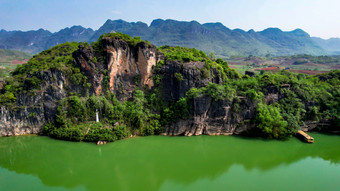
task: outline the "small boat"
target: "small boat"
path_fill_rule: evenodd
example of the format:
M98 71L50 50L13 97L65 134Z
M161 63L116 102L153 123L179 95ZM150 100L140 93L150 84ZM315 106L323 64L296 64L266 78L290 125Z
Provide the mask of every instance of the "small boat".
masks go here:
M297 136L297 137L301 138L305 141L309 143L313 143L314 142L314 138L309 135L303 131L302 130L298 130L296 134Z

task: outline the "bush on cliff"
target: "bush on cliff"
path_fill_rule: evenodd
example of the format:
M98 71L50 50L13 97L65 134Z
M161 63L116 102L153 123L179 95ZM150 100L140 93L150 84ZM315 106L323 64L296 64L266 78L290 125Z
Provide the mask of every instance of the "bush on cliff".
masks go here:
M113 141L125 138L131 134L138 135L151 135L160 133L161 129L160 121L160 115L153 113L148 109L147 101L142 90L135 90L132 101L126 101L123 103L117 100L113 94L109 94L107 97L103 96L92 96L88 98L80 98L76 96L70 96L60 101L57 109L56 120L55 122L48 125L44 128L44 134L54 137L59 138L62 136L67 140L76 141L84 140L85 141L96 141L100 140L107 141ZM94 123L96 110L99 114L100 123ZM80 138L74 138L77 134Z
M264 137L265 136L271 138L276 138L276 139L285 137L289 134L286 127L287 127L287 123L282 117L278 108L272 105L260 104L258 104L257 109L256 107L257 113L255 118L255 122L258 129L260 129Z
M53 70L58 70L64 73L64 75L70 77L72 83L76 85L81 85L85 87L87 84L87 78L84 74L80 72L79 66L75 65L72 53L77 50L79 45L84 45L88 46L87 43L68 42L56 46L42 52L34 56L27 63L22 65L18 65L16 69L12 73L10 78L6 79L5 88L1 89L0 102L3 105L9 106L9 105L17 100L16 97L21 94L30 93L34 96L34 93L40 91L42 85L45 81L43 73L44 71Z
M190 48L175 46L177 47L167 46L162 46L158 48L158 51L160 51L165 55L166 59L167 60L171 60L187 62L194 61L204 61L209 60L208 56L202 51L200 51L194 48Z

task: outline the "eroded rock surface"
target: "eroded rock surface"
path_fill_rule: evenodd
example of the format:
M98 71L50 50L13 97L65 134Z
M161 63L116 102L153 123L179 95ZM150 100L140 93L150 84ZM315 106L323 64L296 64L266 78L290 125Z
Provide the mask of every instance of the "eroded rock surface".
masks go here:
M41 132L42 128L46 123L54 120L57 106L57 101L67 96L64 86L68 81L63 73L58 70L49 70L42 72L38 72L34 75L42 80L41 90L33 95L30 93L22 94L17 97L17 105L11 108L7 108L1 105L0 128L0 136L24 135L25 134L36 134Z
M102 41L104 55L96 55L91 47L80 47L80 49L74 53L74 56L76 64L80 65L83 71L88 74L90 81L93 86L92 91L99 95L103 90L103 81L106 76L107 80L107 84L111 92L114 92L120 100L131 98L133 90L137 87L146 87L150 88L154 85L151 77L152 73L152 67L157 63L157 48L153 45L141 42L134 46L129 45L126 41L116 37L111 38L105 37ZM96 56L102 56L106 60L103 62L94 62L93 59Z
M142 42L134 46L130 45L122 39L114 37L115 38L104 38L102 41L103 50L102 54L94 51L92 46L88 46L80 45L78 50L73 53L74 63L79 66L88 79L87 82L91 84L90 90L86 89L83 84L76 84L72 83L71 77L56 69L51 69L44 71L40 71L34 74L38 79L42 81L41 89L33 94L29 93L25 93L17 96L16 104L11 108L1 107L0 136L6 136L30 134L35 134L41 132L44 125L49 122L54 120L58 101L70 95L70 93L83 95L87 90L90 95L94 94L99 95L104 92L103 86L107 85L110 91L116 94L118 99L123 100L129 99L132 95L132 93L136 87L146 87L151 88L153 85L152 76L152 68L156 63L158 58L163 58L161 54L157 55L157 48L153 45ZM0 90L4 84L1 81ZM103 58L99 61L97 58Z

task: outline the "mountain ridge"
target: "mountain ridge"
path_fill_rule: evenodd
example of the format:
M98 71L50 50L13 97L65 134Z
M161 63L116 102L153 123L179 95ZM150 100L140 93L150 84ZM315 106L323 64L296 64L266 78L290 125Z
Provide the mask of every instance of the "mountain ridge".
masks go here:
M167 45L176 46L184 46L201 50L208 52L214 52L217 56L224 57L235 55L240 55L244 56L251 55L263 56L268 54L277 56L282 55L304 54L319 55L331 54L338 51L340 54L340 45L337 50L330 49L320 42L301 29L296 29L292 31L283 31L278 28L268 28L262 31L254 31L253 29L246 31L239 29L230 29L219 22L201 24L196 21L180 21L169 19L155 19L148 25L142 22L128 22L121 19L117 20L112 20L108 19L98 30L77 26L67 27L54 33L43 29L27 31L12 31L0 30L0 48L18 50L32 53L36 53L61 43L73 41L80 42L84 41L89 42L95 42L103 33L109 33L113 31L125 33L131 36L138 36L151 42L157 46Z

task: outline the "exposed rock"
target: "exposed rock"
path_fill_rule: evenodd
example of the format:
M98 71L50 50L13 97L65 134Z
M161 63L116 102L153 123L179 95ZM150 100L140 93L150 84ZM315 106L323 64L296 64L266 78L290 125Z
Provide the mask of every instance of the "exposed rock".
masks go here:
M180 120L166 128L162 134L163 135L169 135L173 136L182 135L188 136L205 134L208 135L225 135L238 134L243 132L253 127L248 121L253 118L255 114L254 104L245 100L241 100L240 107L240 111L233 111L232 107L233 103L230 101L213 101L210 97L206 96L202 96L193 99L189 104L190 111L190 116L194 116L187 120Z
M26 108L28 107L20 108L13 110L14 109L9 110L4 107L0 107L1 109L0 124L0 136L9 136L29 134L36 134L40 132L43 125L46 120L44 115L43 108Z
M217 70L213 68L211 69L210 78L205 78L201 76L201 71L205 66L205 62L190 62L184 63L176 61L168 61L161 67L161 73L163 76L163 91L165 100L168 101L172 99L176 101L181 97L185 96L185 93L192 88L198 88L205 87L210 82L219 84L223 82L219 75ZM182 81L178 81L175 76L176 72L180 74L184 77Z
M137 87L141 88L152 89L154 83L151 77L153 68L159 60L164 60L164 55L157 52L156 47L144 42L132 45L117 37L106 37L101 40L103 48L102 52L95 52L92 46L81 46L73 54L75 64L79 66L91 85L90 94L99 95L107 90L115 94L119 100L124 101L131 98L133 92ZM16 105L11 108L1 107L0 136L7 136L39 133L45 124L54 120L58 101L70 95L69 93L83 94L85 89L82 85L75 85L64 73L57 69L51 69L30 74L41 80L41 89L30 93L18 95ZM171 136L182 135L188 136L197 135L221 135L240 134L253 128L255 124L250 122L256 115L255 103L246 97L235 97L230 100L220 100L216 101L207 95L202 95L187 101L189 106L189 119L179 120L167 126L162 134ZM167 101L176 101L185 96L186 92L192 88L200 88L206 86L210 83L223 84L222 80L217 69L211 68L210 73L204 73L206 62L190 62L184 63L177 61L166 61L158 72L162 76L161 95ZM266 88L265 100L268 105L277 102L284 97L279 89L290 89L290 84L284 84L280 87L270 86ZM106 144L106 141L98 141L97 145ZM4 84L0 82L0 90ZM118 121L114 126L119 125ZM314 103L309 103L311 107Z
M188 136L205 134L208 135L227 135L244 133L246 131L254 127L254 124L250 122L256 115L255 103L245 97L238 97L231 101L225 100L214 101L213 99L206 95L202 95L189 101L189 119L179 120L169 125L161 134L173 136L182 135ZM222 83L217 71L212 69L209 78L202 79L201 74L201 70L206 64L202 62L182 63L172 61L165 63L162 68L163 78L164 96L167 101L172 100L176 101L181 97L185 96L185 93L192 88L198 88L206 86L209 82L216 83ZM269 86L267 89L267 93L265 96L266 103L273 103L283 98L279 93L279 89L274 86ZM181 73L184 79L180 82L175 78L175 73ZM238 105L238 108L233 108L233 105Z
M82 69L90 78L90 82L93 86L92 91L98 95L103 92L102 84L104 77L104 75L108 75L109 79L108 84L110 91L115 93L120 100L130 98L134 89L139 86L142 87L146 86L150 88L154 85L151 77L152 73L152 66L156 65L157 58L163 58L162 54L157 55L157 48L153 45L148 44L144 42L139 43L135 46L131 46L125 41L117 37L109 38L111 37L106 37L101 40L104 51L106 62L93 62L94 53L92 48L79 47L79 50L73 54L76 64L80 65ZM102 71L107 70L107 74Z
M98 95L104 91L102 87L105 74L109 79L108 84L111 91L116 94L120 100L128 100L132 95L132 93L136 87L146 87L150 88L154 85L151 76L152 66L156 65L157 59L165 58L163 54L157 54L157 50L155 46L143 42L139 43L135 46L131 46L126 42L118 38L103 38L102 43L104 49L105 59L100 61L93 58L101 56L96 53L91 46L85 46L81 45L78 50L73 53L74 63L80 66L82 72L87 76L88 82L92 86L88 93ZM48 69L50 70L41 71L31 74L42 81L41 88L33 94L29 93L18 95L16 105L11 108L1 107L0 136L6 136L28 134L35 134L41 132L44 125L49 122L54 120L58 101L68 96L70 92L77 94L82 94L86 91L82 84L77 86L70 81L70 76L66 76L64 73L57 69Z
M24 135L25 134L36 134L41 132L43 127L46 123L54 120L57 106L57 101L66 97L67 96L67 92L64 87L69 85L69 81L61 71L57 70L46 70L48 71L38 72L33 74L42 81L41 88L39 91L35 91L33 95L30 93L21 94L17 96L17 105L10 108L6 108L3 106L1 106L0 136ZM68 87L76 92L81 90L79 88L75 88Z

